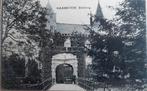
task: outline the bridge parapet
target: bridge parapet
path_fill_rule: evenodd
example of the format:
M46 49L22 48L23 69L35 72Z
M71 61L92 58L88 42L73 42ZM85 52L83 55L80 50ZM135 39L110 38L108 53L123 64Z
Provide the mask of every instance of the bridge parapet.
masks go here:
M82 87L88 91L93 91L97 88L106 88L107 86L105 83L97 82L92 81L86 78L79 78L77 79L78 85Z
M23 88L27 90L33 90L31 89L36 90L46 90L52 86L53 85L53 81L52 78L49 78L45 80L40 83L36 84L23 84L22 83L21 88Z
M103 91L147 91L145 90L146 88L145 87L139 86L136 84L133 85L132 83L122 83L120 82L122 85L118 86L116 86L110 83L100 82L98 82L92 81L86 78L78 78L77 81L78 85L85 89L87 90L85 91L100 91L98 90ZM117 83L119 84L119 82Z

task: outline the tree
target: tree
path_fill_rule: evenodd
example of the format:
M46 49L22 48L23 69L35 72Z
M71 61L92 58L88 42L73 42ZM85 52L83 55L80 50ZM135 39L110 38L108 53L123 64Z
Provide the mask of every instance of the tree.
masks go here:
M109 82L113 81L112 82L120 80L127 81L127 80L131 81L131 83L137 82L142 84L145 77L145 53L146 49L145 44L146 40L145 35L146 34L145 29L145 9L144 0L139 1L137 0L126 0L120 5L123 7L116 9L118 10L116 14L118 17L115 22L118 22L115 24L111 21L110 21L103 19L98 19L98 21L95 29L91 28L87 28L90 30L91 36L91 40L92 48L89 54L93 57L93 61L92 61L94 73L94 78L98 81ZM101 31L102 32L104 33L102 35Z
M119 21L120 29L122 35L126 37L125 44L125 48L124 53L125 55L123 56L127 66L126 71L127 71L129 75L128 79L134 82L137 82L137 80L141 80L139 82L143 80L145 76L145 63L146 45L145 47L146 43L146 29L145 24L146 26L145 15L145 0L125 0L125 1L121 3L121 8L116 9L118 10L116 14L119 18L116 20Z
M36 61L35 63L35 60L31 59L30 58L27 64L28 66L28 72L26 80L28 80L32 83L36 83L41 81L41 76L40 72L42 72L38 69L38 65Z
M72 32L71 36L72 34L71 39L71 45L75 47L84 47L85 45L84 46L85 42L84 44L85 40L85 38L86 36L80 33L76 32Z
M119 80L122 80L124 76L124 62L121 55L122 55L122 53L124 45L122 41L123 41L123 38L119 37L121 36L112 35L114 36L106 35L101 35L97 33L96 32L94 36L92 36L92 40L91 45L92 43L92 48L89 53L93 58L92 63L92 67L94 71L94 75L93 76L97 81L108 82L113 82L113 83Z
M115 30L116 27L112 22L107 20L108 19L100 18L96 18L94 21L94 26L88 27L87 25L87 29L90 30L91 45L91 49L89 53L93 58L92 62L93 76L96 81L108 82L111 79L115 80L114 79L118 78L118 74L116 77L115 75L119 73L115 72L114 71L114 67L118 69L122 69L118 66L117 68L118 62L119 60L120 62L119 54L120 48L116 48L119 46L119 47L123 46L122 44L122 40L120 39L119 41L119 37L115 36L117 35L116 28ZM117 42L120 44L114 46L112 45ZM113 53L115 52L119 52L117 54Z
M52 34L51 30L46 29L47 19L48 13L46 8L44 8L41 6L39 1L33 0L4 0L3 5L3 24L2 37L3 59L5 58L8 62L10 65L10 62L13 66L11 70L12 70L14 74L13 78L15 78L15 75L19 74L20 70L17 67L21 66L18 64L24 60L20 59L19 62L15 62L19 60L16 59L8 61L10 60L8 58L17 53L18 57L23 57L30 59L31 58L36 61L41 61L45 59L45 57L40 58L39 53L46 54L44 53L48 51L44 48L46 47L50 47L50 46L52 42L51 40ZM36 63L35 62L31 70L32 74L36 74L38 78L37 79L40 77L40 74L38 70L37 69ZM10 70L6 68L1 70ZM10 79L12 77L6 76ZM4 77L4 79L7 79L5 76ZM8 74L6 73L3 74L6 75ZM29 62L31 60L28 60L28 61ZM27 60L24 61L27 62ZM26 66L25 66L26 68L28 67ZM9 52L11 53L6 53Z
M16 76L17 77L24 77L25 75L25 59L19 57L19 55L15 54L13 55L11 55L8 60L9 60L9 65L11 65L12 69ZM6 67L5 69L7 69Z
M5 0L3 3L3 25L2 38L3 54L8 51L13 52L11 53L17 52L21 53L21 55L25 56L29 56L31 57L39 53L35 53L38 52L39 46L44 46L47 42L45 44L45 38L49 38L50 36L50 31L46 29L45 30L47 19L46 20L47 13L47 9L42 7L41 6L39 2L40 1L26 0L14 0L16 1L10 0Z
M22 59L18 56L20 55L15 54L13 55L12 55L9 57L3 57L2 64L2 88L9 89L15 89L20 87L20 79L16 78L17 77L24 77L25 75L25 60L20 60Z
M67 38L67 37L63 35L59 32L56 32L55 30L53 37L53 45L56 46L64 46L65 39Z

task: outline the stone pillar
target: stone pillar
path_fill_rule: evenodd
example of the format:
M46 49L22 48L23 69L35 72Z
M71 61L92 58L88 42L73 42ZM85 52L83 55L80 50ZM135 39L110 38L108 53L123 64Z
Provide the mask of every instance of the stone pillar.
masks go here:
M75 61L72 65L74 72L73 74L77 77L78 77L78 63L77 58L76 60L72 60Z
M52 68L51 66L52 78L53 78L55 83L56 83L56 70L57 64L53 62L55 61L53 59L52 61Z
M84 73L85 75L85 58L84 53L81 52L77 54L78 62L78 77L85 77Z
M47 80L45 79L51 78L51 58L52 56L49 50L49 48L44 48L43 52L42 53L42 59L41 57L42 63L42 80Z

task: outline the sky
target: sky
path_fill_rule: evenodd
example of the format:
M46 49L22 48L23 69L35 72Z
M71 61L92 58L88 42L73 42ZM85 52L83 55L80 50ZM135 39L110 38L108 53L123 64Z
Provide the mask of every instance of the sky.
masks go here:
M98 0L40 0L42 5L45 6L47 5L47 2L50 2L50 4L56 14L56 19L57 23L61 23L78 24L89 24L89 16L90 18L89 14L90 12L94 15L96 13L97 3L98 5ZM123 1L124 0L99 0L103 13L104 17L108 19L113 19L114 17L115 12L116 12L113 8L119 7L119 3ZM67 7L69 8L64 9L62 8L65 7L63 8ZM110 6L114 7L112 8L108 7ZM82 9L79 9L79 7L82 7ZM91 7L90 8L90 9L87 8Z

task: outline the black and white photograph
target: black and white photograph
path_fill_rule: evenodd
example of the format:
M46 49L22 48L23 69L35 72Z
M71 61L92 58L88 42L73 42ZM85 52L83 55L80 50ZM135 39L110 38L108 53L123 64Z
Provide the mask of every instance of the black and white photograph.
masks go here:
M1 80L0 78L1 85L0 91L147 91L147 49L146 16L146 0L0 0L0 39L1 49L0 47Z

